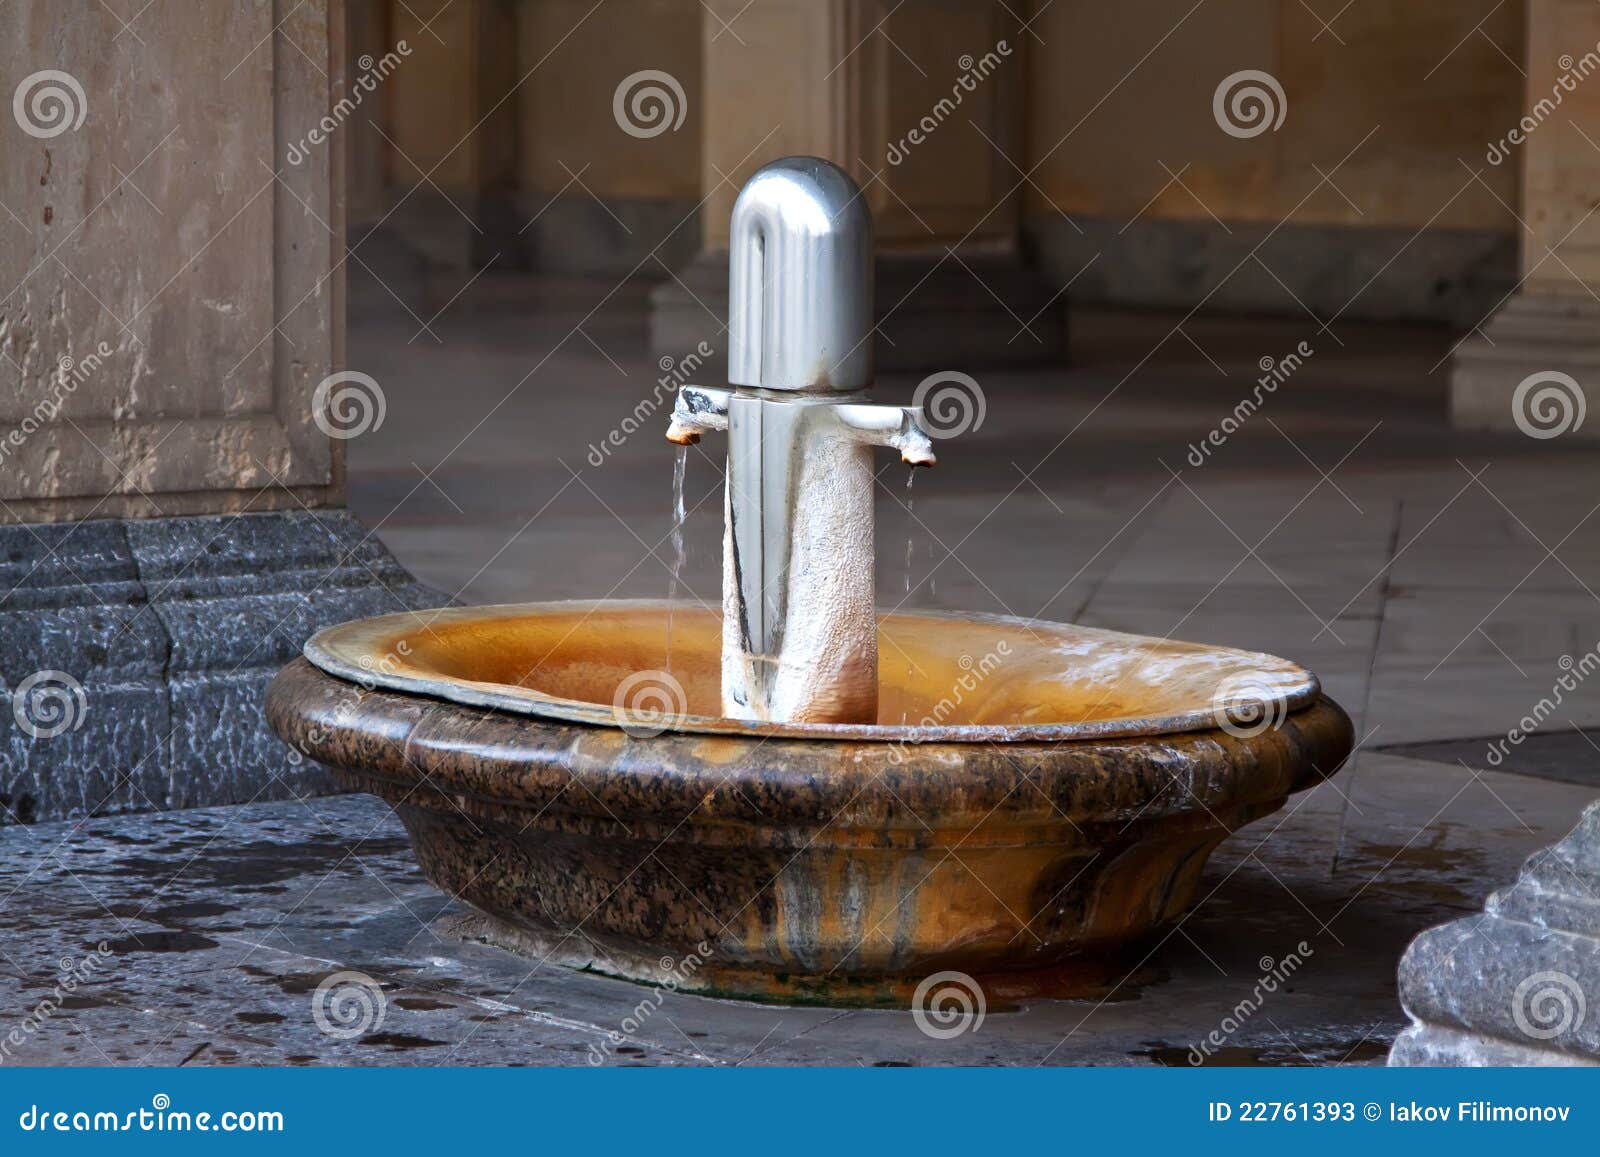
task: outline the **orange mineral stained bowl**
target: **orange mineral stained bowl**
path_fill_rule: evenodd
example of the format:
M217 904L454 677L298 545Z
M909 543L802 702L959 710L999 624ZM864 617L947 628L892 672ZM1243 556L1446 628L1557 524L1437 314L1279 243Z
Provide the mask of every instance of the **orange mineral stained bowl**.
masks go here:
M429 879L482 912L474 932L514 950L641 981L746 998L833 1003L902 1003L928 974L959 969L995 995L1084 995L1119 973L1123 948L1178 918L1191 901L1207 855L1225 837L1336 770L1352 748L1350 721L1305 669L1272 656L1066 625L978 615L890 614L879 621L879 724L752 723L718 717L720 614L662 603L617 601L530 604L401 614L342 625L317 634L269 690L268 717L285 741L395 806ZM661 959L703 957L691 975L663 976Z

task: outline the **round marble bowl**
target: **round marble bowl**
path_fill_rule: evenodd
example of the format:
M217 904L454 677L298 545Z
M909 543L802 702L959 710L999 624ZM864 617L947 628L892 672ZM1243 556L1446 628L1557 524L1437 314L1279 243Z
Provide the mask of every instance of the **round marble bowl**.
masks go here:
M482 935L544 960L720 995L830 1003L903 1002L922 979L946 970L968 974L992 996L1083 994L1115 972L1122 949L1177 919L1191 902L1207 855L1225 837L1337 769L1352 748L1350 721L1303 668L1270 656L1064 625L985 616L889 615L881 620L879 725L756 724L717 717L720 616L705 610L621 601L484 607L387 616L324 630L270 687L270 724L290 745L395 806L428 879L483 912Z

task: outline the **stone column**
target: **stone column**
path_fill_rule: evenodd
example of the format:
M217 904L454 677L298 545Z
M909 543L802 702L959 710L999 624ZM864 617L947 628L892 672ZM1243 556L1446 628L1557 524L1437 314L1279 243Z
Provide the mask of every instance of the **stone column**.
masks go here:
M1457 349L1451 367L1451 414L1459 427L1531 431L1537 436L1600 437L1600 420L1580 422L1589 396L1600 386L1600 215L1595 212L1595 190L1600 187L1600 8L1583 0L1527 0L1526 105L1520 124L1505 126L1506 137L1490 146L1489 162L1520 165L1521 284L1484 325Z
M703 95L700 116L703 164L702 251L692 264L653 293L652 341L663 353L693 349L702 338L721 353L726 315L728 220L739 186L761 165L783 155L810 154L827 158L853 174L873 211L878 249L877 306L880 323L877 357L881 369L915 369L1058 360L1064 348L1064 306L1028 268L1019 249L1022 98L1027 35L1004 5L974 5L956 0L909 0L897 6L874 0L770 0L751 7L740 0L707 0L703 20Z
M1412 1024L1399 1036L1388 1057L1390 1066L1600 1066L1600 854L1600 802L1587 808L1577 827L1561 841L1530 856L1516 881L1491 895L1483 912L1427 930L1410 944L1399 965L1400 998Z
M422 602L425 595L339 507L343 497L342 440L356 431L329 408L332 391L351 388L361 430L380 419L382 389L368 381L343 382L343 162L344 24L341 0L216 5L160 0L124 18L103 7L11 0L0 55L6 109L0 128L0 586L0 823L282 796L326 786L316 769L294 765L260 720L259 697L271 675L319 624Z
M391 35L410 49L405 65L385 84L389 115L380 137L386 153L385 175L388 188L388 229L432 263L450 269L477 269L500 253L505 265L513 264L521 223L513 197L517 155L517 102L508 96L517 80L517 6L514 0L410 0L389 3L387 18Z

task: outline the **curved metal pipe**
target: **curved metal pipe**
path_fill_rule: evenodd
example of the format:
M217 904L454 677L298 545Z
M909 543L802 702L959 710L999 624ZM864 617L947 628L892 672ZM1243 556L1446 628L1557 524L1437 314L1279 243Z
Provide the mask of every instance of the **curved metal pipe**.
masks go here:
M730 228L729 380L734 386L792 392L849 392L864 389L873 381L873 234L870 212L855 182L842 169L817 157L788 157L764 166L747 182L735 203Z

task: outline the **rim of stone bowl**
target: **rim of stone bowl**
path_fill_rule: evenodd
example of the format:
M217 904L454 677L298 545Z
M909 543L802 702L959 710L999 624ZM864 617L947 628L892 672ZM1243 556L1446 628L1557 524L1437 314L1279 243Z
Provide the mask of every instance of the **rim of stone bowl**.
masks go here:
M572 599L407 611L342 623L317 631L303 646L303 657L325 673L357 684L525 716L628 730L615 705L553 696L530 687L408 672L401 664L385 669L372 662L375 641L389 641L404 623L440 624L605 609L620 611L668 610L668 601L645 599ZM649 734L683 733L760 738L793 738L915 744L944 743L1024 743L1145 737L1224 729L1215 704L1163 715L1048 723L909 725L766 722L690 714L672 716ZM1128 640L1158 642L1246 661L1226 674L1252 669L1265 670L1284 682L1278 708L1285 717L1313 704L1322 694L1316 675L1289 660L1261 652L1145 636L1082 625L985 613L920 610L879 616L905 620L934 619L975 624L992 624L1035 633L1041 627L1105 641ZM1227 701L1234 709L1273 708L1273 701L1261 696ZM674 605L678 612L695 612L702 608Z

